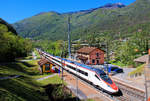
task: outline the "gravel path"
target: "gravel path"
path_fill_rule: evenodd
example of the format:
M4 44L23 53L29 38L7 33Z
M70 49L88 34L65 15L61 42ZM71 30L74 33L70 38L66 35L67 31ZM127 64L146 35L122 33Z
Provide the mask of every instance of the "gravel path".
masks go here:
M20 75L14 75L14 76L2 77L0 77L0 80L4 80L16 78L20 77Z
M59 74L56 73L45 77L44 77L37 79L38 81L46 79L52 77Z

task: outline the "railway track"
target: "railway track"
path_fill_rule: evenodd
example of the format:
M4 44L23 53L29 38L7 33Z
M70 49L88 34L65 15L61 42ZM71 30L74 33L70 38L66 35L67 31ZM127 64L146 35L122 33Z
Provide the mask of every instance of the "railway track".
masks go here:
M96 87L95 87L91 84L85 81L79 77L78 76L78 81L79 80L86 85L87 85L92 88L99 92L101 94L107 99L109 100L107 101L114 101L111 96L112 95L110 95L106 93L104 94L103 90L102 92L100 88ZM65 70L65 72L69 73L70 74L75 78L77 77L76 75L70 72ZM115 101L117 101L116 99Z
M118 87L122 92L124 97L128 98L129 101L145 101L145 91L141 89L135 87L125 83L124 82L120 80L115 78L116 79L113 79L116 84Z
M112 99L114 101L144 101L145 99L145 92L142 90L134 87L126 83L119 80L114 80L114 81L120 90L118 94L112 95L111 93L111 95L106 92L102 89L98 87L93 85L92 83L88 82L83 79L79 77L78 77L80 80L81 81L93 88L97 90L99 90L97 91L105 96L105 97L110 99L110 100ZM74 72L74 76L78 76L75 74ZM73 74L72 72L71 74Z
M115 95L111 95L101 89L102 88L96 87L92 84L89 84L91 83L85 81L79 77L78 78L79 80L88 85L99 92L99 93L103 94L106 98L111 99L113 101L145 101L145 92L142 90L134 87L128 84L124 84L126 83L121 82L118 80L114 80L114 81L118 87L120 89L119 94ZM75 77L76 77L76 75L69 72L71 74Z
M91 87L95 89L100 93L102 94L106 97L110 99L112 100L110 101L133 101L131 100L127 97L123 95L122 94L120 90L119 94L115 95L111 95L101 89L101 88L93 86L92 84L88 83L85 81L81 79L80 78L81 81L87 84Z
M95 86L92 84L88 82L87 82L81 78L79 77L78 77L78 81L79 79L80 81L94 89L104 96L105 98L110 99L107 101L144 101L145 99L145 92L142 90L134 87L130 85L120 81L121 80L115 79L113 77L113 80L116 84L120 90L118 94L116 95L111 95L104 91L100 88ZM65 72L66 72L70 74L76 78L77 76L77 75L74 74L68 71L67 72L64 68Z
M144 101L145 99L145 92L142 90L134 87L119 80L115 78L115 80L113 77L113 80L116 84L120 90L118 94L116 95L111 95L101 89L102 88L97 87L90 83L85 81L86 80L81 79L83 78L78 77L78 81L79 80L85 84L89 86L97 91L110 101ZM77 76L77 75L65 70L64 68L65 72L66 72L70 74L76 78Z

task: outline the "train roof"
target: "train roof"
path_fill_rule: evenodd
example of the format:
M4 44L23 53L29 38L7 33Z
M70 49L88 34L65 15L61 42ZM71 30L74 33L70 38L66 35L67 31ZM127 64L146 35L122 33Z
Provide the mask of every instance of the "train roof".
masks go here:
M92 67L88 66L84 64L83 64L73 61L66 59L63 58L63 60L69 62L70 63L77 64L75 65L80 66L88 69L93 71L95 69Z
M68 59L62 58L62 60L69 62L69 63L76 64L77 66L80 66L93 71L96 71L100 73L105 72L102 70L101 69L94 68L90 66L87 66L88 65L82 64L77 62L66 59ZM61 57L60 56L55 56L51 54L50 55L54 56L54 57L61 59ZM49 53L48 53L49 54Z

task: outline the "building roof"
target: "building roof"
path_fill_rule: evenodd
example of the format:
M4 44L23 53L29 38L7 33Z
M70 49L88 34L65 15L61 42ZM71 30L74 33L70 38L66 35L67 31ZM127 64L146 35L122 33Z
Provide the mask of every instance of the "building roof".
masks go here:
M50 62L46 59L44 58L39 61L38 62L39 65L41 66L47 63L48 62Z
M88 54L92 52L94 50L99 48L93 47L84 47L82 48L81 48L76 52L80 53L84 53Z
M81 59L84 60L89 60L87 59L89 58L79 55L75 58L79 58L81 61Z
M146 63L146 62L148 59L148 55L148 54L135 59L133 60L136 62Z

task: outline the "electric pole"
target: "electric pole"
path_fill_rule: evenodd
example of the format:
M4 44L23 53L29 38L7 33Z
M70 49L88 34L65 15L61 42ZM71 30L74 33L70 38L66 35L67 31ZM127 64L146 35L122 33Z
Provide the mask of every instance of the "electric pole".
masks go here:
M63 61L64 51L63 53L64 49L64 41L62 45L62 46L61 59L61 63L62 71L62 75L61 80L62 78L62 84L63 82L63 68L64 64L63 66Z
M107 75L109 74L108 69L109 56L108 49L108 38L106 41L106 49L107 59L106 66L106 70L107 72L106 71Z
M70 15L68 18L68 48L69 58L71 58L71 48L70 43L71 45L70 36Z

